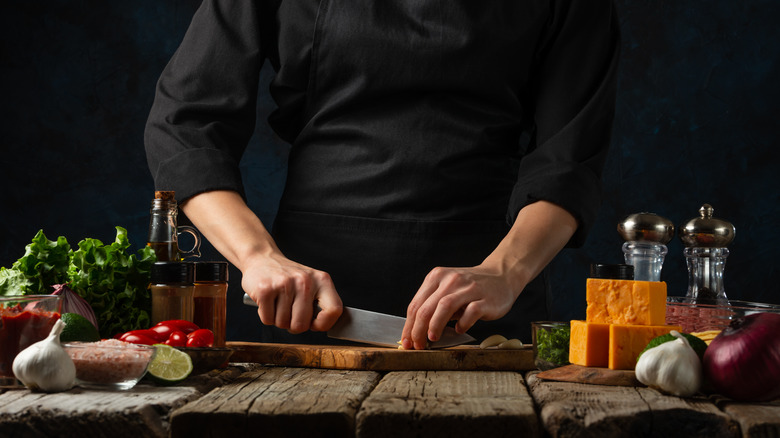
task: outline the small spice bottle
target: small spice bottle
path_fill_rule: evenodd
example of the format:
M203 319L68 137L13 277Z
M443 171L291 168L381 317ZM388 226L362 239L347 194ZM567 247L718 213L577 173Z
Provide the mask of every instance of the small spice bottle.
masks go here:
M150 276L151 281L152 311L151 319L152 325L165 320L181 319L193 322L194 306L194 286L195 272L193 262L157 262L152 265Z
M201 328L210 329L214 334L214 347L221 347L225 346L226 326L226 298L228 287L228 262L195 262L194 314L193 322Z

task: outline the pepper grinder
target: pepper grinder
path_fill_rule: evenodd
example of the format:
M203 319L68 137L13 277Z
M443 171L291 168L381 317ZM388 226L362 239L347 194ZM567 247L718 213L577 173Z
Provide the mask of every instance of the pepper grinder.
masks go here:
M714 209L710 204L705 204L699 209L700 217L691 219L679 228L679 236L685 246L684 253L689 273L688 286L686 297L698 303L729 304L723 284L723 276L726 260L729 254L727 247L733 240L735 235L735 227L729 222L713 217Z
M643 212L629 215L618 226L618 232L625 241L622 247L626 264L634 265L634 279L642 281L660 281L663 262L668 250L666 245L674 235L674 226L671 221L653 213Z

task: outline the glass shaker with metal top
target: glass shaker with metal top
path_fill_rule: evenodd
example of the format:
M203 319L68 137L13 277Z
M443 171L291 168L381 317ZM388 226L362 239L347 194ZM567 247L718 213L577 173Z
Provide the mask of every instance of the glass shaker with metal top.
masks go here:
M668 250L666 244L674 237L674 226L671 221L653 213L644 212L628 215L618 226L618 232L625 241L622 247L626 264L634 266L634 279L641 281L661 281L661 274L663 262Z
M723 283L723 276L729 251L727 247L733 240L735 235L735 227L729 222L713 217L714 209L710 204L704 204L699 210L700 216L692 219L679 227L679 237L685 246L684 252L688 269L688 288L686 296L698 303L723 304L729 304Z

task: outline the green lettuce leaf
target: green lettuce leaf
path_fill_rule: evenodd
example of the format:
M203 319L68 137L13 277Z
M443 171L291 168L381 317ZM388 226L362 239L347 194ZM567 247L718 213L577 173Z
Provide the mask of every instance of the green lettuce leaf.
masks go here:
M52 294L54 284L66 284L90 304L97 317L101 336L107 339L118 333L141 328L146 328L150 325L151 299L149 288L150 271L156 257L152 249L145 246L134 254L130 254L130 243L125 229L117 225L115 242L105 245L98 239L87 238L78 243L78 248L74 251L62 235L55 241L48 240L41 229L26 247L25 255L15 262L11 268L0 268L0 296L11 295Z
M145 246L132 255L128 252L130 245L125 228L116 226L117 234L114 243L104 245L100 240L88 238L79 242L78 249L72 252L68 272L70 287L89 302L96 314L102 337L107 338L121 332L150 326L151 296L148 288L151 266L157 260L152 249Z
M12 265L11 269L4 268L0 269L0 296L10 295L51 294L53 290L52 285L67 283L67 277L71 247L65 237L61 236L55 241L48 240L43 231L39 230L30 244L25 247L25 254Z

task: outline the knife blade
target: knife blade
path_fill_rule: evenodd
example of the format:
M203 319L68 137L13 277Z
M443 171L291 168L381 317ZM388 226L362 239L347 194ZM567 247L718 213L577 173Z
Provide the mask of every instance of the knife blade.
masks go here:
M342 314L334 325L327 333L328 337L356 342L388 347L398 348L406 318L344 306ZM473 337L467 334L458 334L453 327L445 327L440 339L434 342L429 342L429 348L435 349L455 346L475 341ZM258 306L248 295L244 293L243 304L256 307Z

